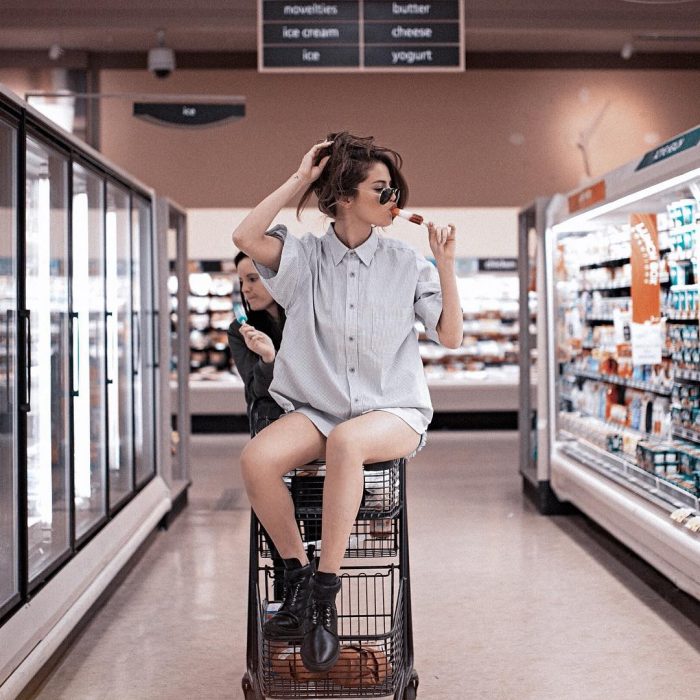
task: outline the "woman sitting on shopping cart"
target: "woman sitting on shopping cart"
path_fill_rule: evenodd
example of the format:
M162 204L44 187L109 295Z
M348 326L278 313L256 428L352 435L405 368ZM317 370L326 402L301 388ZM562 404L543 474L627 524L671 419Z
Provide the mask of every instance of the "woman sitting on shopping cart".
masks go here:
M363 465L407 456L421 448L433 413L413 323L423 321L428 337L454 349L462 343L463 324L454 271L455 228L428 225L429 241L436 267L405 243L378 235L376 228L392 225L392 207L404 205L409 190L400 170L402 159L395 151L375 145L373 138L360 138L344 132L329 137L306 152L297 171L251 211L232 234L235 245L250 256L274 299L285 309L287 320L269 392L287 413L252 439L241 455L242 474L253 509L285 561L286 596L279 611L262 628L267 639L300 640L303 664L311 671L328 671L339 656L335 599L341 584L338 576L349 536L363 496ZM323 494L322 545L318 571L309 563L295 518L291 496L282 478L286 472L320 458L325 458L326 474ZM267 230L280 210L301 193L298 214L314 193L320 210L332 220L324 237L294 238L282 225Z

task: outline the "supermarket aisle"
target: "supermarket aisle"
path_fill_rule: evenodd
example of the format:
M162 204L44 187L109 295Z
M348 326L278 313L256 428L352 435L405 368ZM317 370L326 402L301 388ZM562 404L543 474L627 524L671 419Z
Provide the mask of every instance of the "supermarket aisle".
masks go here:
M700 658L700 629L627 570L600 543L598 535L581 517L543 518L523 499L516 471L517 434L436 433L409 469L409 483L416 662L421 680L418 697L425 700L500 699L654 699L687 696ZM248 512L235 467L242 438L194 436L195 465L191 504L166 534L161 532L115 594L75 643L36 697L47 700L137 700L193 698L212 700L241 697L240 682L245 662L245 607Z

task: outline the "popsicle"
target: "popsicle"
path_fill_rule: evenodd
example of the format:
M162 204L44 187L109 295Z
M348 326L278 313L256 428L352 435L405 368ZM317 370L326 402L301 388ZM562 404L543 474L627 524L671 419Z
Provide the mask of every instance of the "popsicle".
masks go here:
M395 207L391 209L391 214L395 217L397 216L406 219L411 222L415 224L420 225L424 223L424 217L416 213L406 210Z
M244 307L242 303L238 302L233 302L233 311L236 319L241 325L247 323L248 318Z

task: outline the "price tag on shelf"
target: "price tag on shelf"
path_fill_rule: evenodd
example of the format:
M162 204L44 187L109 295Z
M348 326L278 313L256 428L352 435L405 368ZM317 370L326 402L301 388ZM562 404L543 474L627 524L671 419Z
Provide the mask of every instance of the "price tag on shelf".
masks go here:
M632 323L631 328L632 352L632 365L656 365L661 363L662 353L662 343L661 322L655 323Z

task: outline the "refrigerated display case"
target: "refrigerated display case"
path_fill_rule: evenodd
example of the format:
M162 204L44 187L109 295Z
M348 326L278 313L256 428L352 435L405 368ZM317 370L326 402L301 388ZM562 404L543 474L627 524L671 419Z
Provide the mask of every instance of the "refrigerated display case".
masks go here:
M17 148L19 121L9 110L6 114L0 113L0 618L18 603L20 595L20 564L18 555L20 534L18 493L19 427L17 404L17 389L18 375L16 321L18 317L17 278L18 153Z
M172 493L173 508L169 517L175 516L186 504L191 481L189 466L190 442L190 387L189 383L190 359L188 313L187 215L182 208L167 198L158 197L156 211L156 228L157 232L159 295L163 301L157 323L158 333L159 356L167 359L159 365L158 391L163 420L159 437L162 471Z
M518 424L519 428L519 470L524 490L542 514L564 513L569 509L557 499L551 488L548 451L549 439L547 422L538 420L538 405L547 406L549 402L547 381L537 382L537 376L546 376L547 349L546 334L547 330L546 323L538 321L545 318L547 309L545 252L546 220L549 198L538 198L519 212L518 224L519 318L519 369L520 383Z
M99 174L76 162L73 166L73 273L72 277L73 291L72 311L74 342L73 407L75 424L84 427L75 434L74 457L74 498L76 539L80 541L103 523L107 516L107 401L103 389L106 385L106 332L103 182Z
M162 418L156 390L158 360L154 326L159 304L168 300L158 294L154 228L154 193L0 87L0 693L15 697L105 591L112 580L171 508L171 493L162 475L155 435Z
M547 329L546 368L547 396L538 406L538 421L548 429L552 489L558 498L573 503L690 594L700 599L700 378L698 245L700 241L700 126L677 137L580 190L553 199L549 207L546 246L546 319Z
M28 584L30 591L70 555L70 468L71 438L69 410L70 385L69 366L69 222L68 211L69 175L69 154L58 145L50 144L30 130L26 138L25 161L25 198L24 271L20 270L24 289L24 303L20 305L20 332L25 352L27 390L21 408L26 418L26 471L28 564Z

